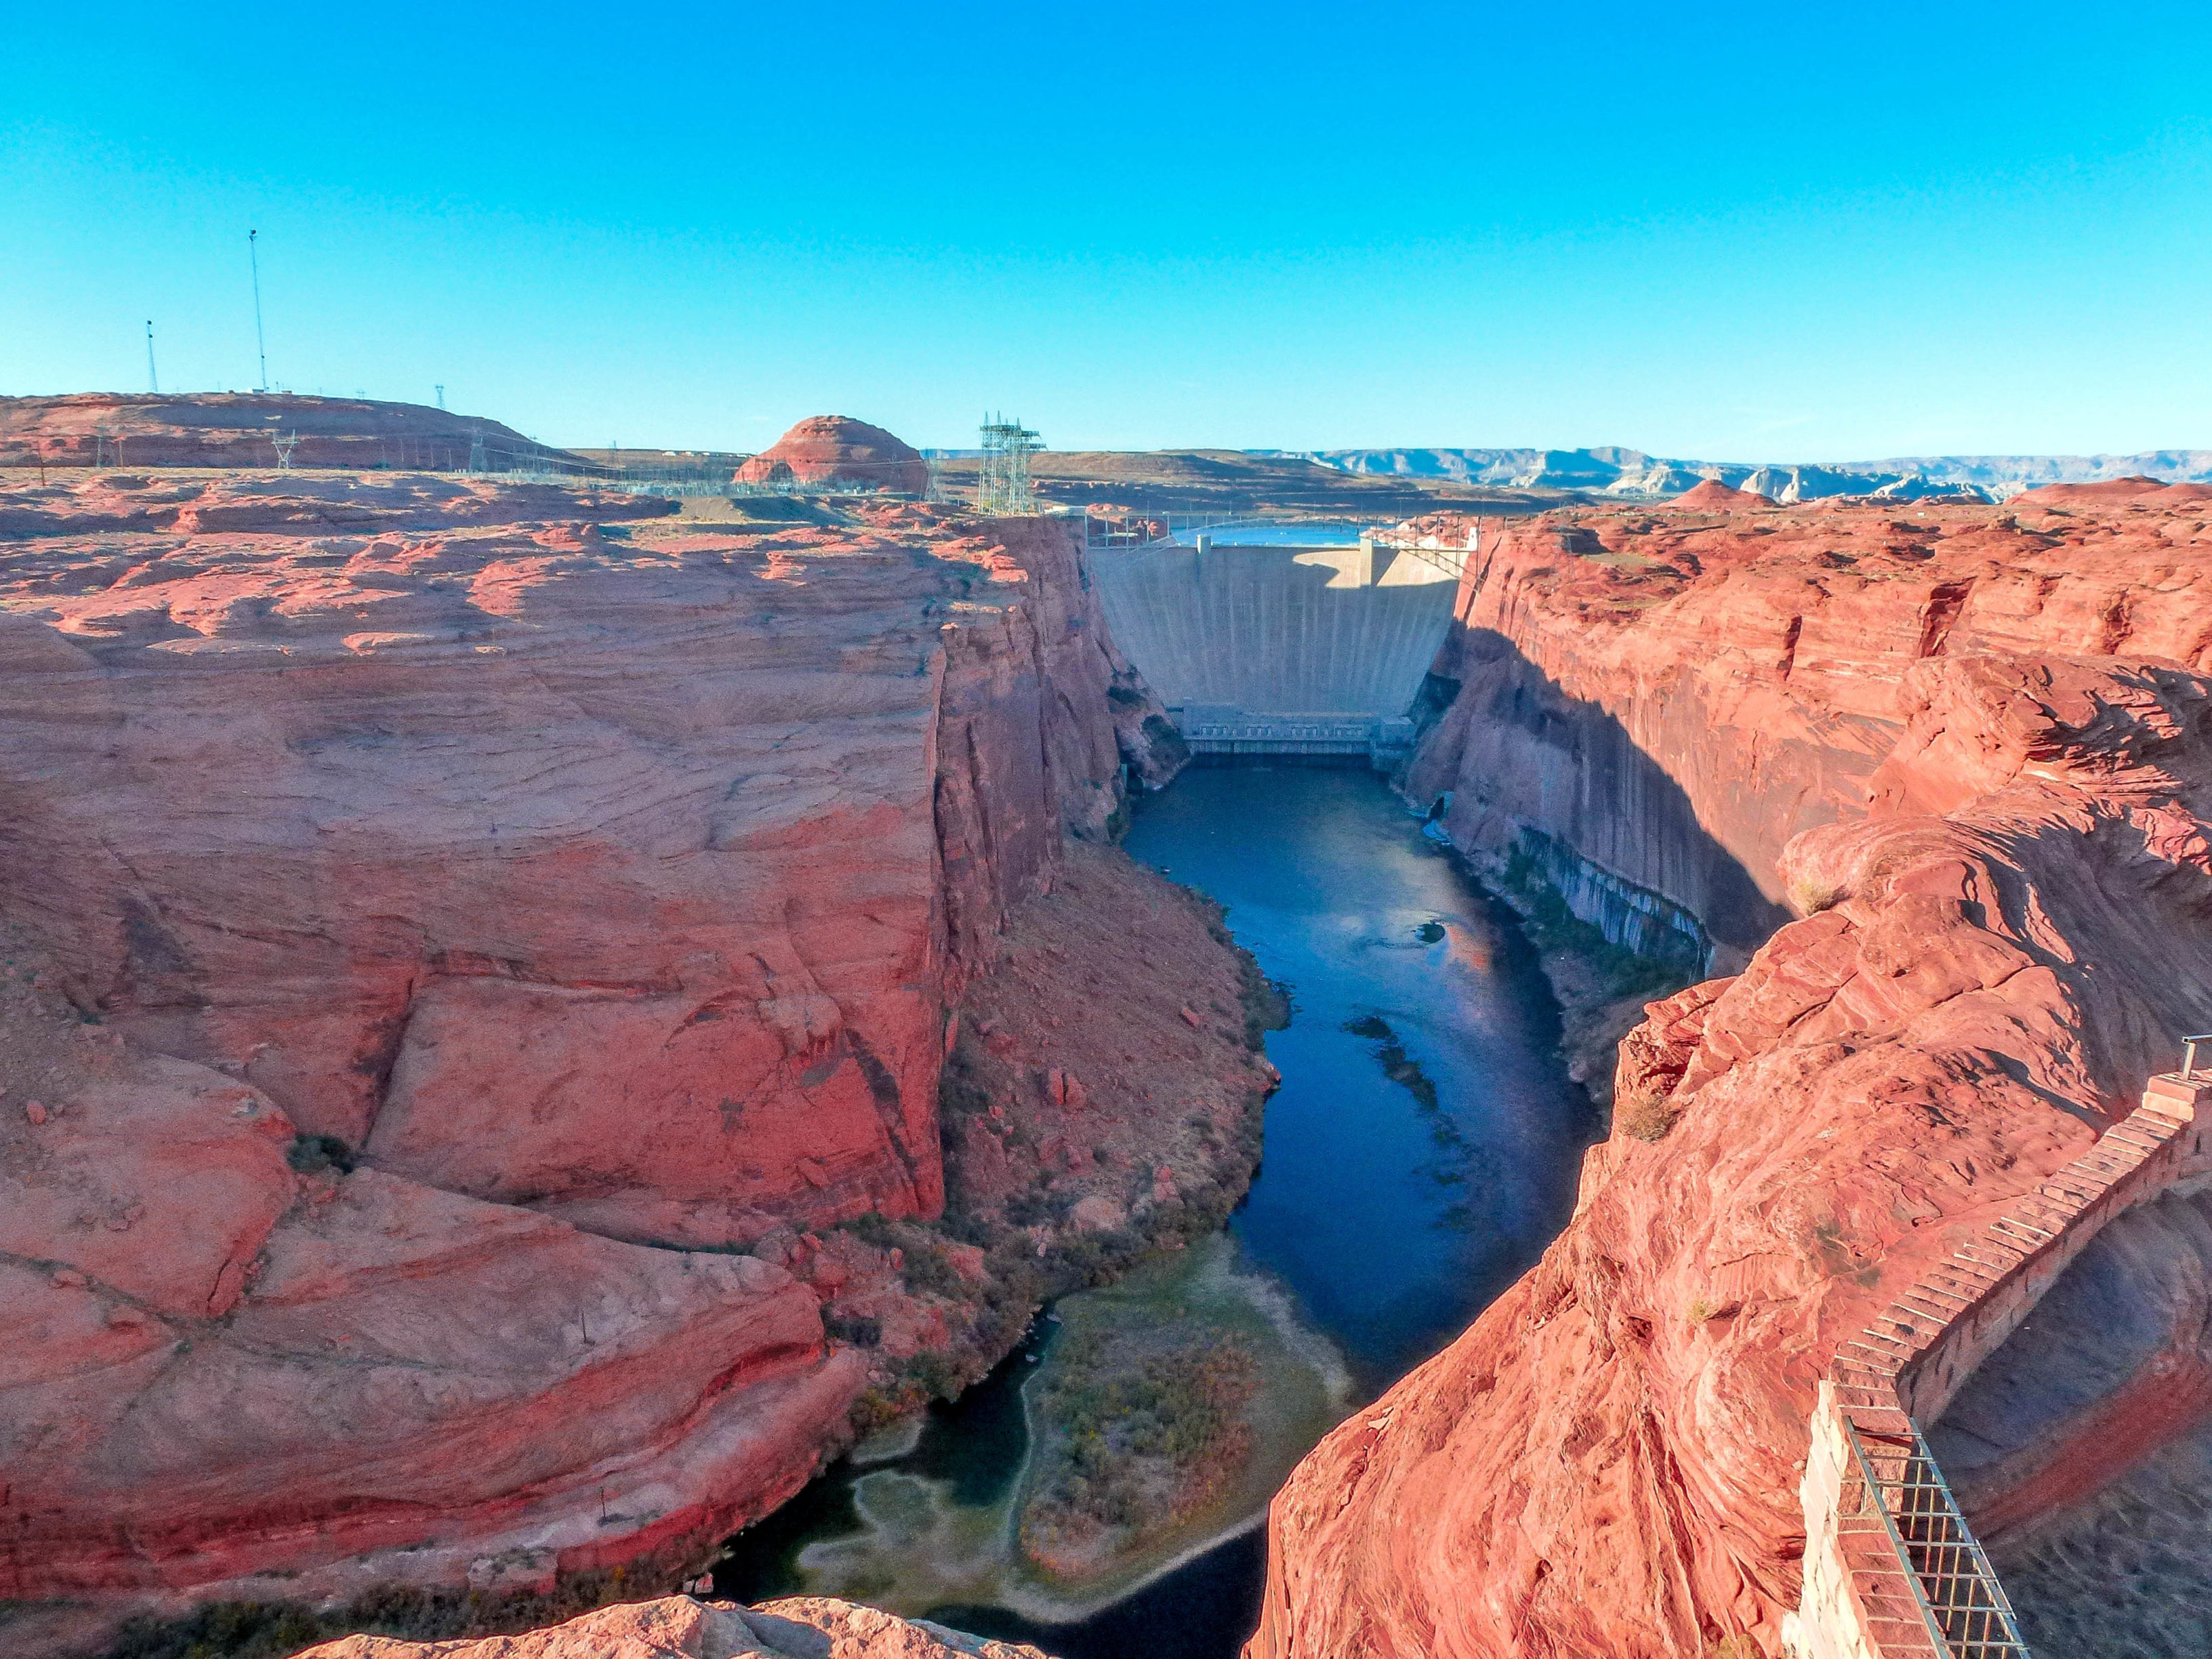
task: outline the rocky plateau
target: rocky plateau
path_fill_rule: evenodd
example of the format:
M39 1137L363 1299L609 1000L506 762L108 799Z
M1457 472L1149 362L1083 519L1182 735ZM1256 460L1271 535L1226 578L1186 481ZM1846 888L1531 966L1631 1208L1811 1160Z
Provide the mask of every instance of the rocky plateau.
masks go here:
M101 1619L224 1599L335 1606L374 1589L526 1598L614 1568L669 1583L804 1482L852 1431L974 1374L1018 1334L1035 1297L1219 1214L1248 1176L1267 1075L1241 1006L1251 977L1206 906L1105 845L1128 782L1170 777L1182 751L1155 701L1108 639L1073 536L1050 520L982 521L918 505L860 507L825 523L708 525L662 501L408 474L148 471L0 487L0 1293L11 1339L0 1377L0 1585L15 1652L70 1651ZM1094 1000L1081 976L1142 962Z
M614 1589L674 1583L865 1430L971 1380L1015 1339L1037 1301L1220 1221L1257 1158L1271 991L1203 902L1111 848L1127 788L1171 778L1185 754L1158 700L1116 647L1066 525L865 497L787 514L406 471L240 472L266 422L131 403L137 469L29 477L85 408L1 411L0 843L0 1634L26 1654L94 1652L117 1620L228 1601L313 1607L331 1659L1030 1655L842 1602L637 1602L514 1636ZM1322 1442L1274 1501L1257 1658L1780 1655L1805 1543L1798 1493L1814 1387L1838 1345L1984 1219L2094 1141L2212 1011L2212 487L2135 477L2057 483L1989 503L1814 494L1748 471L1686 479L1668 506L1584 505L1509 520L1436 512L1404 527L1470 553L1402 785L1502 891L1541 894L1678 983L1618 1045L1609 1137L1587 1155L1575 1218L1535 1267L1454 1343ZM2096 1562L2063 1529L2134 1482L2182 1516L2212 1491L2211 1233L2200 1195L2179 1194L2118 1220L1933 1429L1971 1518L2013 1563ZM825 416L760 459L817 487L909 490L920 457L885 433ZM1232 495L1277 463L1200 454L1090 469L1125 486ZM1466 467L1444 489L1379 477L1340 469L1332 501L1538 506ZM344 1609L391 1592L468 1601L452 1641L378 1634ZM1049 489L1095 488L1078 460Z
M453 414L443 409L367 399L252 392L168 394L79 393L52 397L0 398L0 469L147 468L361 468L459 471L477 463L504 469L523 460L561 462L574 459L490 419Z

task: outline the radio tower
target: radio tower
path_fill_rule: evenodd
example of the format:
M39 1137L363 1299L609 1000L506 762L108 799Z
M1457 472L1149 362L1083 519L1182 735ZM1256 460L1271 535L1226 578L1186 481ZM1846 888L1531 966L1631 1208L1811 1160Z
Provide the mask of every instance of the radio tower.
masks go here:
M265 393L269 388L266 370L265 342L263 331L261 306L258 278L258 229L249 229L249 252L252 275L252 284L259 368L259 384L257 390Z
M1036 512L1029 457L1042 448L1037 432L1023 428L1018 420L1009 422L1001 415L988 415L981 428L982 447L976 503L979 512L994 514L1028 514Z
M146 321L146 335L149 368L149 392L158 396L159 387L155 363L154 339L154 328L151 319Z

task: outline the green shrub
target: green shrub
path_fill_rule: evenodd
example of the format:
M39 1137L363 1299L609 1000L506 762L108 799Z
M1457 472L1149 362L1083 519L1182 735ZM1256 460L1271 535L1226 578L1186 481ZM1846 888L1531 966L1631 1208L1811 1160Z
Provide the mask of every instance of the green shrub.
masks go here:
M334 1170L342 1174L351 1172L355 1166L354 1150L341 1138L322 1133L296 1135L287 1152L287 1162L296 1173L309 1174Z
M1662 1139L1670 1132L1681 1115L1663 1099L1638 1099L1626 1104L1616 1112L1615 1121L1622 1133L1643 1141L1655 1143Z
M967 1285L939 1246L930 1241L907 1245L901 1273L909 1290L932 1292L954 1299L963 1299Z
M1848 895L1843 885L1809 875L1801 875L1789 882L1787 893L1792 905L1801 916L1808 917L1832 908Z
M882 1337L881 1321L872 1316L852 1314L835 1314L824 1318L823 1324L826 1334L833 1340L860 1347L874 1347L879 1346Z
M903 1376L929 1397L949 1401L956 1398L969 1381L955 1356L940 1351L929 1350L915 1354L903 1363Z
M873 1248L888 1249L896 1241L890 1222L878 1212L872 1210L841 1224L844 1231Z

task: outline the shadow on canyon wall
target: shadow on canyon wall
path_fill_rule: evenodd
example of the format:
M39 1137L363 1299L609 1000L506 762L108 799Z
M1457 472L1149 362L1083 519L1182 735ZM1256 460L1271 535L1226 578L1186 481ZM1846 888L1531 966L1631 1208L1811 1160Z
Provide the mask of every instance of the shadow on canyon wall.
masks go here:
M1407 793L1421 800L1450 797L1439 815L1455 844L1495 878L1532 873L1553 888L1577 916L1599 928L1611 944L1661 960L1682 960L1700 973L1734 972L1793 913L1772 895L1781 880L1771 861L1760 874L1708 827L1688 789L1611 713L1569 692L1501 633L1455 622L1412 710L1425 729L1406 775ZM1801 791L1759 791L1741 780L1730 791L1733 818L1756 819L1778 793L1796 796L1785 833L1759 838L1776 853L1792 834L1837 815ZM1699 753L1686 720L1683 747L1693 767L1716 779L1726 774L1720 756Z

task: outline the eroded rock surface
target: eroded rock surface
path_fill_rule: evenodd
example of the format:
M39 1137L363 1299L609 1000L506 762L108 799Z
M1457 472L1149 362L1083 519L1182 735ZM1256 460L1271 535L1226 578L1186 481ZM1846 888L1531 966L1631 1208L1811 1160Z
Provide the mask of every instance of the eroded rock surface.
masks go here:
M1540 1264L1449 1347L1325 1441L1290 1480L1272 1511L1269 1589L1253 1656L1705 1655L1732 1638L1771 1655L1798 1594L1799 1480L1815 1382L1837 1346L2001 1203L2085 1148L2212 1008L2211 538L2194 496L2122 497L1991 509L1741 508L1725 524L1656 512L1545 520L1486 540L1461 596L1465 628L1437 668L1463 684L1413 768L1425 791L1454 791L1446 820L1456 838L1504 861L1533 829L1618 884L1589 904L1662 896L1749 957L1743 969L1656 1005L1622 1050L1613 1137L1588 1156L1576 1218ZM2112 1445L2105 1476L2143 1449Z
M560 1626L514 1637L428 1643L356 1635L306 1650L299 1659L1045 1659L1035 1647L975 1638L926 1620L904 1620L871 1608L825 1598L789 1598L750 1607L671 1596L659 1601L604 1608Z
M1461 621L1433 671L1458 693L1415 757L1407 787L1424 799L1452 793L1444 823L1459 847L1500 868L1516 854L1535 866L1620 941L1664 951L1670 923L1692 920L1719 967L1733 969L1792 912L1781 852L1804 829L1863 814L1876 805L1873 777L1928 698L1954 695L1929 676L1946 663L1983 653L2033 663L2046 656L2116 655L2204 669L2212 635L2212 587L2200 485L2087 485L2103 508L2022 495L2006 508L1838 503L1708 514L1624 510L1557 515L1505 526L1486 520L1462 587ZM1980 793L1991 776L1971 736L1955 749L1960 791ZM1418 524L1462 538L1465 520L1439 518ZM1933 795L1916 807L1948 810Z
M885 430L848 416L826 416L802 419L767 450L741 465L736 474L738 483L787 483L896 493L921 496L928 490L928 465L920 453Z
M995 959L1007 918L1051 890L1067 836L1102 837L1121 801L1121 774L1170 775L1144 730L1158 707L1107 640L1070 534L1050 521L956 521L927 507L871 509L839 526L703 530L653 501L423 477L109 477L0 490L0 909L10 979L0 1066L0 1283L11 1310L0 1421L0 1595L337 1597L382 1583L528 1584L632 1559L676 1565L796 1490L884 1358L823 1331L830 1274L757 1245L855 1219L934 1217L945 1196L937 1086L954 1004Z

